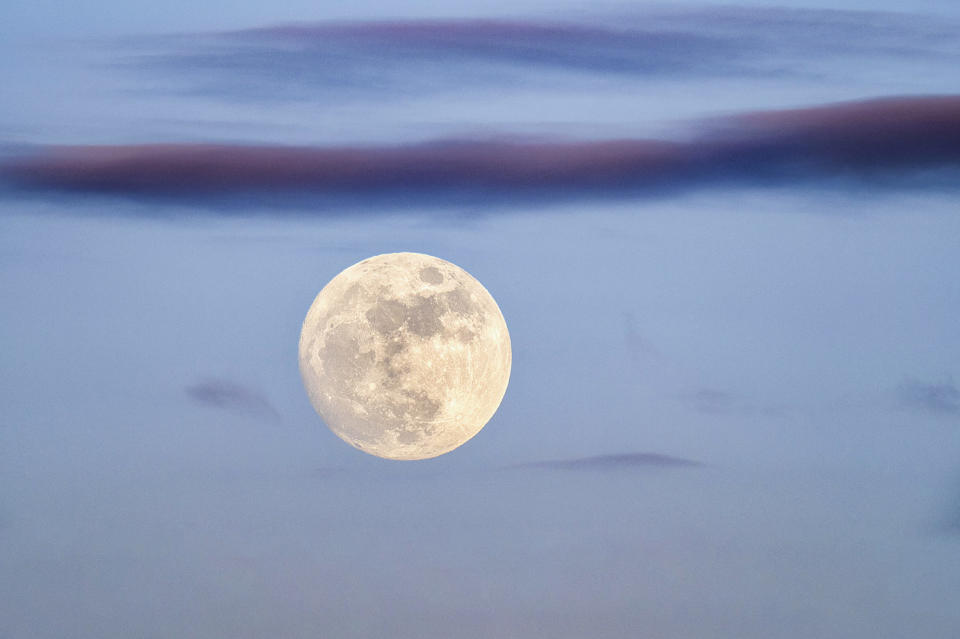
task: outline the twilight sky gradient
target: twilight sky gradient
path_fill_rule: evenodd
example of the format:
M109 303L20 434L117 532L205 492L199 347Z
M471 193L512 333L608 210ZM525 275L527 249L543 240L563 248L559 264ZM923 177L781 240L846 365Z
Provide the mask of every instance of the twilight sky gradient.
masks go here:
M609 638L955 638L960 628L960 188L960 12L954 2L893 3L585 4L531 0L463 5L427 2L147 3L102 1L82 6L43 1L6 3L0 15L0 197L0 637L7 639L166 637ZM310 406L296 370L299 327L314 296L338 271L372 254L420 251L458 263L497 298L512 334L512 381L499 413L477 437L449 455L423 462L390 462L360 454L329 433Z

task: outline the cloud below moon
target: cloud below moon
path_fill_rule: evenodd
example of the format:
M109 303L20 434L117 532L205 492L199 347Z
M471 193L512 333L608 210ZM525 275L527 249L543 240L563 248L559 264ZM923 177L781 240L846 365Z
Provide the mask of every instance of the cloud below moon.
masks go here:
M534 462L519 464L509 467L516 469L525 468L549 470L588 471L604 471L655 468L690 468L702 466L701 462L688 459L653 453L622 453Z

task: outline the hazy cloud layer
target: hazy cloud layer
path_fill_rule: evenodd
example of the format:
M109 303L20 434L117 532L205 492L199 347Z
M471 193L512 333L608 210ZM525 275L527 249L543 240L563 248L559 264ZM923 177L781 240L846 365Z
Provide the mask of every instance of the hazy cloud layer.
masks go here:
M626 453L594 456L534 462L512 466L511 468L531 468L553 470L571 470L596 471L647 468L663 468L692 467L703 466L700 462L687 459L652 453Z
M279 419L279 414L264 394L254 389L231 381L220 379L207 379L190 385L185 388L187 396L196 403L203 406L215 408L259 418Z
M306 97L335 100L370 91L462 90L465 86L516 81L541 84L558 81L542 73L557 70L580 73L582 78L612 77L752 75L794 75L827 72L812 67L816 60L861 62L864 56L944 61L960 55L950 24L922 17L880 12L723 7L680 10L649 10L625 15L577 16L576 21L560 19L465 19L293 24L219 33L189 34L141 43L152 50L132 56L126 63L135 69L157 71L174 78L188 91L262 101Z
M821 180L868 179L878 187L933 170L955 170L960 164L960 96L889 98L789 110L750 113L710 123L707 131L686 142L629 139L586 142L461 141L385 147L319 147L241 146L188 144L52 147L6 161L0 173L12 185L26 189L117 194L140 197L198 198L304 194L374 198L380 195L400 196L397 203L423 202L438 198L488 197L557 199L670 192L717 184L780 185ZM947 186L956 183L951 174L938 175Z

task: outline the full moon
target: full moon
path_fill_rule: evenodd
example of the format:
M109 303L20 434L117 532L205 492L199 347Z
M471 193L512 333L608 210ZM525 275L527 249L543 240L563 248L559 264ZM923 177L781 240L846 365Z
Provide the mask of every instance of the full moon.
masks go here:
M391 253L368 258L339 273L318 293L304 320L299 343L299 365L302 378L313 407L337 436L358 449L383 458L409 460L437 457L458 447L477 434L495 413L506 391L511 368L511 344L504 317L490 293L466 271L445 260L419 253Z

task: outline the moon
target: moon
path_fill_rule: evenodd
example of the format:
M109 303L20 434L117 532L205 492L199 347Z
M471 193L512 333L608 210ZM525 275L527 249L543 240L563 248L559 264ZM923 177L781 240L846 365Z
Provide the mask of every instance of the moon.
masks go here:
M340 272L318 293L304 320L299 343L299 366L304 386L315 410L338 437L360 450L379 457L400 460L433 458L455 449L477 434L497 411L508 385L512 358L510 338L503 315L490 293L464 269L440 258L418 253L389 253L368 258Z

